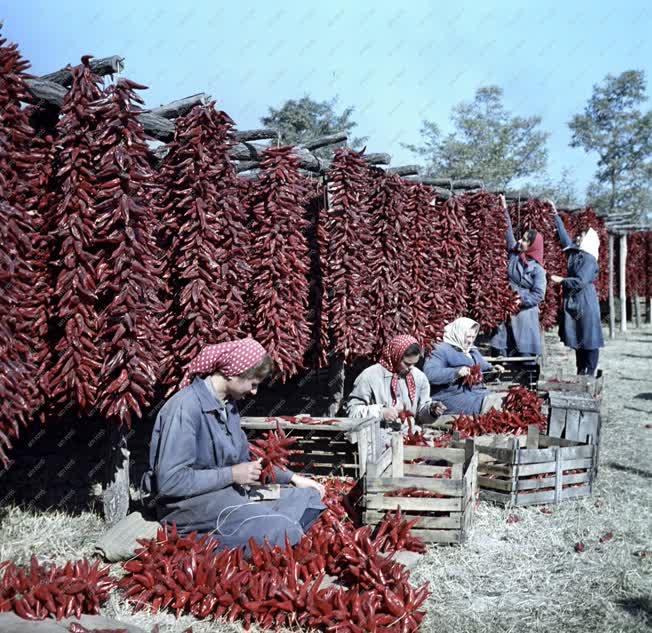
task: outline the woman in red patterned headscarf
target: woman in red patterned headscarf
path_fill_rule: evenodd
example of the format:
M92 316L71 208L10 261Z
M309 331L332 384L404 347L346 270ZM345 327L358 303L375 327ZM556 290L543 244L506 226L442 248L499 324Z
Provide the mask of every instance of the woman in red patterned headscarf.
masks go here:
M286 537L296 545L325 507L321 502L325 489L319 483L288 470L276 469L276 482L281 484L280 499L259 502L249 487L258 483L261 472L260 460L251 461L248 439L241 428L237 402L247 395L255 395L259 384L271 372L272 362L264 348L252 338L206 346L190 364L177 393L164 404L157 417L150 447L150 469L144 476L144 488L153 495L158 521L176 524L180 532L212 533L222 547L247 547L250 537L260 544L266 539L274 545L283 545Z
M398 335L391 339L383 351L380 362L367 368L358 376L346 404L347 415L351 417L381 417L385 426L393 426L399 428L399 418L402 412L407 411L420 424L432 423L445 409L441 403L431 401L429 383L427 378L416 366L419 361L422 351L416 339L408 335Z

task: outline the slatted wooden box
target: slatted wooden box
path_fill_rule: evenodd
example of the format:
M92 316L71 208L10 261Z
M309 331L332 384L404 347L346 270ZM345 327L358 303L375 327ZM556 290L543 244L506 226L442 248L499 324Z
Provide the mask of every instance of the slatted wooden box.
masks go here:
M408 520L419 517L419 522L412 532L428 543L463 543L473 520L476 489L478 456L473 447L473 442L469 441L465 448L440 448L403 446L401 434L393 434L391 451L387 452L375 463L369 463L364 483L364 504L363 523L375 526L381 523L386 513L399 507ZM385 493L411 487L440 493L442 498L387 497ZM432 477L451 468L451 479L441 479ZM430 463L418 464L406 463L419 458L425 459Z
M319 475L344 476L359 478L365 475L368 461L377 457L380 452L380 418L313 418L325 420L336 420L335 424L308 424L281 422L280 426L288 436L296 438L298 443L293 447L304 452L293 457L293 461L297 463L290 468L296 472ZM267 431L276 429L276 422L263 417L241 417L241 426L250 439L259 438Z
M582 376L575 376L570 379L539 382L539 390L547 392L548 422L548 435L569 440L592 443L596 446L594 472L596 477L599 461L599 448L601 436L602 413L604 401L602 396L603 378L601 373L597 378Z
M478 483L481 499L507 506L523 506L541 504L555 504L566 500L592 495L597 447L592 444L540 435L535 425L528 428L528 435L515 438L476 438L475 446L480 455L478 470Z

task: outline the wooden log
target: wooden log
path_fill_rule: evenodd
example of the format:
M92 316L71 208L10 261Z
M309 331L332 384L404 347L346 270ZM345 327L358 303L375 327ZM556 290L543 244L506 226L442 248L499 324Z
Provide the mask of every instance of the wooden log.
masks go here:
M103 58L91 58L89 65L93 73L102 76L115 74L122 71L124 67L124 58L116 55ZM40 77L41 80L49 81L62 86L68 87L72 85L72 68L74 67L69 65L64 68Z
M256 178L258 175L260 170L258 169L260 164L258 161L239 161L234 163L236 173L249 172L255 170L256 174L243 174L243 177L255 176Z
M270 128L259 128L261 129L243 130L236 130L235 135L236 139L241 142L260 140L277 139L279 133L275 130Z
M609 275L608 280L608 295L609 317L609 337L613 339L615 336L615 311L614 288L614 235L610 232L608 235L608 271Z
M39 102L51 104L60 108L63 104L64 98L68 91L65 87L53 82L36 78L38 79L25 79L25 85L32 96Z
M369 154L363 154L362 157L368 164L375 165L389 165L391 161L391 156L386 153L371 153Z
M150 110L151 114L168 119L174 119L187 114L197 105L201 105L205 104L210 100L210 96L205 93L199 93L172 102L168 104Z
M312 139L304 143L300 144L300 146L310 151L314 151L316 149L333 145L340 143L346 143L348 139L348 135L345 133L333 133L335 134L326 135Z
M386 173L391 174L396 174L400 176L418 175L419 171L419 165L403 165L405 166L391 167L386 170Z
M157 140L168 142L172 140L174 136L175 127L173 122L165 118L156 115L151 112L143 112L137 116L139 121L143 126L145 132L148 136Z
M524 191L506 190L504 193L506 200L513 201L519 201L524 202L534 198L528 193L530 192Z
M407 177L406 179L410 181L418 182L422 184L431 186L443 188L445 190L450 190L452 186L452 180L447 178L440 178L425 176L419 176L417 177Z
M623 333L627 331L626 298L627 300L626 289L626 271L627 249L627 238L626 234L621 234L620 239L619 276L620 290L620 331Z
M482 180L478 179L465 179L461 180L454 180L452 183L452 188L453 190L457 189L462 190L479 189L483 188L484 184Z

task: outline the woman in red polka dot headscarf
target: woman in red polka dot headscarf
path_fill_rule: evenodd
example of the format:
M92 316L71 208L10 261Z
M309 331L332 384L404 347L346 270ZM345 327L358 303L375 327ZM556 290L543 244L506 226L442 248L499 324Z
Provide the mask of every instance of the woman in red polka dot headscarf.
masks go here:
M276 481L281 485L280 498L268 501L259 501L251 491L260 482L261 460L251 460L248 439L241 427L237 402L248 395L255 395L259 384L271 372L272 362L264 348L255 339L247 339L206 346L190 364L177 392L160 410L154 427L150 449L150 469L144 476L144 488L153 494L157 517L161 522L175 523L181 533L196 532L213 534L221 547L246 547L250 538L261 544L266 539L274 545L284 545L286 536L292 544L296 544L325 508L321 501L325 489L318 482L288 470L275 469Z
M416 367L422 352L416 339L408 335L398 335L391 339L383 351L380 362L364 370L355 381L353 389L346 403L347 414L351 417L381 417L385 426L407 432L408 426L399 421L402 412L407 411L420 424L432 423L446 409L439 402L431 401L429 382L425 375Z

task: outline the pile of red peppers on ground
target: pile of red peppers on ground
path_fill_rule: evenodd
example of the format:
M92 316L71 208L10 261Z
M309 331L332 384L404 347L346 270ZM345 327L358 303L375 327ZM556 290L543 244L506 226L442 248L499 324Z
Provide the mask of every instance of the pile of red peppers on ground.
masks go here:
M136 609L171 610L177 614L190 613L199 618L225 618L230 621L240 621L247 629L254 624L272 629L288 626L359 633L365 632L416 631L424 616L422 607L429 593L427 584L415 590L409 583L409 573L404 566L392 560L390 555L399 550L424 551L424 543L409 534L413 523L406 521L400 513L389 513L374 537L371 527L355 528L342 504L342 495L350 490L353 483L332 479L326 482L327 494L325 502L328 509L294 549L286 542L285 547L260 546L250 540L251 558L245 558L242 549L217 551L217 542L207 537L179 536L173 528L162 528L156 539L145 541L134 559L124 564L127 575L118 583ZM337 583L325 586L325 576L336 576Z
M14 611L26 619L60 618L85 613L95 614L116 585L133 605L134 610L173 611L178 616L188 613L200 618L239 620L247 630L254 624L267 629L296 626L318 630L356 633L371 632L417 631L424 617L423 606L429 594L428 584L415 589L409 582L410 572L391 557L398 551L425 552L425 544L410 532L416 521L406 519L399 511L388 513L373 535L371 527L355 528L345 508L345 497L354 485L354 481L331 478L325 481L327 510L293 549L287 541L283 548L249 542L250 556L245 558L244 549L218 550L218 541L207 535L179 535L173 525L160 528L156 538L143 541L134 558L122 564L126 574L119 582L108 575L108 568L83 560L62 567L40 565L34 558L29 569L17 568L12 562L0 563L0 611Z

